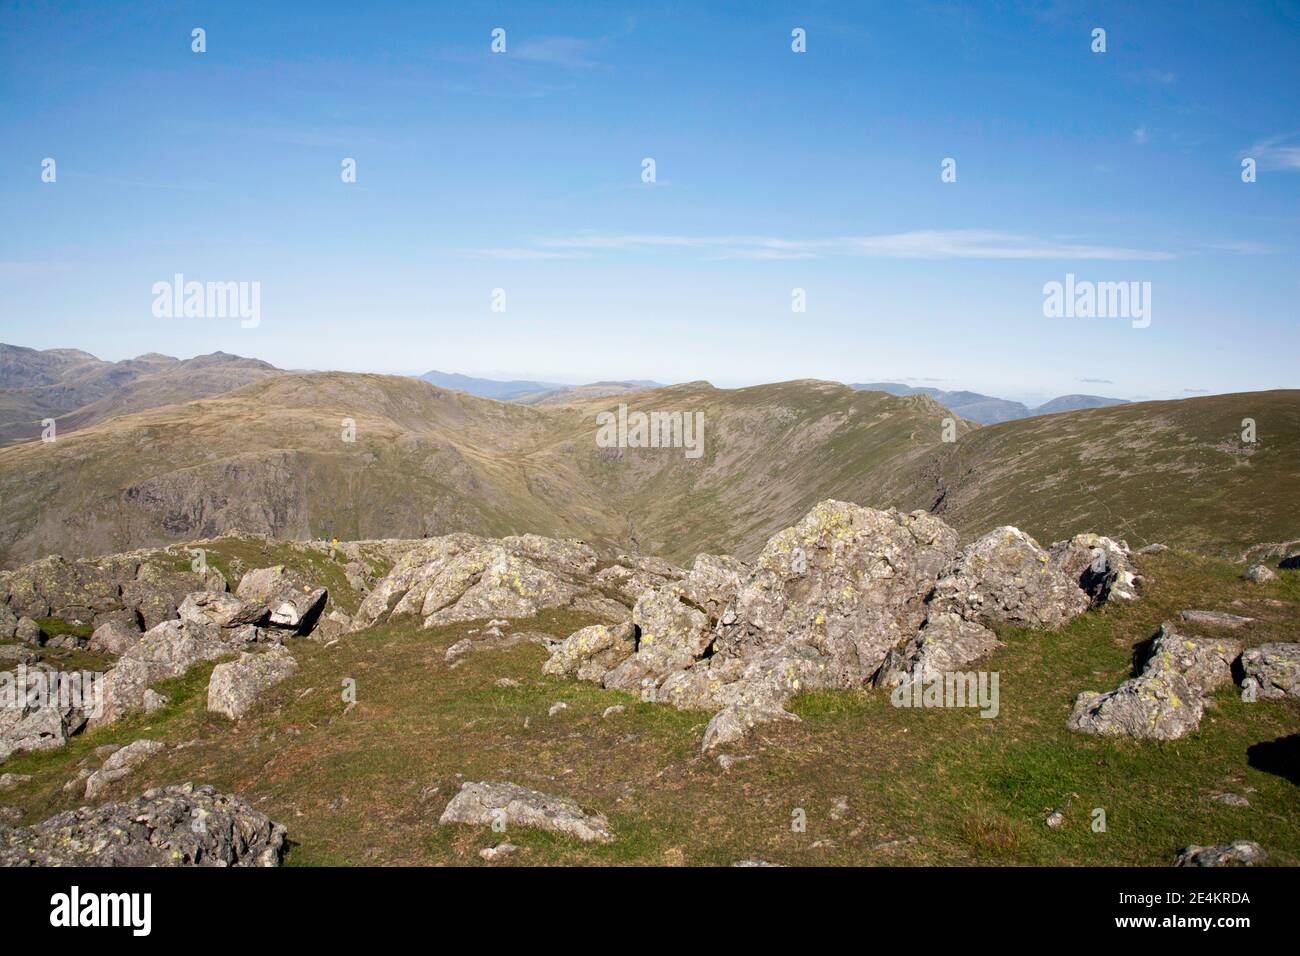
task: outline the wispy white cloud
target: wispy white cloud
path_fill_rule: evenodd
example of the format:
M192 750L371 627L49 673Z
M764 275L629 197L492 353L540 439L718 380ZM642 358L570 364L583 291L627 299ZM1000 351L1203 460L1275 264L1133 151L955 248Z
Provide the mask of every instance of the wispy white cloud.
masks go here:
M1150 133L1145 125L1134 129L1132 134L1134 143L1138 145L1144 145L1150 141Z
M1243 157L1254 158L1259 168L1266 170L1300 171L1300 141L1295 135L1289 136L1277 136L1258 141L1243 153Z
M1107 260L1167 260L1175 257L1169 252L1067 242L989 230L919 230L901 233L795 240L758 236L693 236L656 234L588 235L543 238L536 243L539 248L555 250L602 252L654 249L694 250L716 258L741 259L800 259L846 257L912 259L1084 259Z
M499 260L517 260L521 261L536 260L577 259L591 258L589 253L577 251L570 252L522 247L505 247L474 250L470 254L476 257Z

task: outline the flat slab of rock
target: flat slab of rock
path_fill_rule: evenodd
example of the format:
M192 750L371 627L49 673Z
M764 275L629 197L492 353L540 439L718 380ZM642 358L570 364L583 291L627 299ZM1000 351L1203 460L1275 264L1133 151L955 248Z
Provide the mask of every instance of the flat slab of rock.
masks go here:
M1236 629L1241 628L1248 624L1253 622L1253 618L1218 611L1196 610L1181 610L1180 615L1182 620L1190 624Z
M1267 854L1259 844L1246 840L1237 840L1232 842L1207 846L1190 845L1179 852L1175 865L1179 867L1216 867L1251 866L1266 859Z
M209 682L207 707L210 712L219 713L231 719L239 719L250 711L265 691L292 675L297 669L298 665L289 652L281 646L275 646L262 653L242 653L237 661L221 664L214 668Z
M614 837L604 816L586 813L574 800L546 794L508 782L467 782L447 806L439 820L439 824L459 823L477 825L517 826L541 829L573 836L583 841L610 842Z
M150 790L132 801L83 808L61 813L41 823L0 832L0 866L278 866L285 841L286 829L254 809L240 797L221 794L210 786L185 784Z

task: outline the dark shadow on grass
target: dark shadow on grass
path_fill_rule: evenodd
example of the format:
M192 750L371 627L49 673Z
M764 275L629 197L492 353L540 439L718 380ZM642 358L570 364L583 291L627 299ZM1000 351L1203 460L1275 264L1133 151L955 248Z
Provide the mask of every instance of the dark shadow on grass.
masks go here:
M1295 785L1300 785L1300 734L1293 735L1255 744L1247 749L1248 764L1257 769L1283 777Z

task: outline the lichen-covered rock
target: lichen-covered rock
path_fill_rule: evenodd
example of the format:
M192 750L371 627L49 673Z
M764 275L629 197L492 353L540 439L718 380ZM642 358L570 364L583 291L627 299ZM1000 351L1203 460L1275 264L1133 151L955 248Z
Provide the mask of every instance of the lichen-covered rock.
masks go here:
M604 677L605 687L632 691L655 687L671 674L689 667L704 656L713 640L707 616L701 611L683 600L684 588L681 583L674 583L644 594L633 609L632 622L637 634L635 654L628 656Z
M146 562L139 565L135 578L123 583L121 587L121 605L136 611L145 630L151 629L164 621L175 619L180 605L188 594L201 590L208 590L206 574L190 571L178 571L165 568L153 562Z
M309 633L324 610L328 597L327 590L304 580L288 571L282 565L250 570L241 579L236 591L237 598L255 607L263 605L269 609L268 621L271 625L305 634ZM254 620L241 623L256 623Z
M1138 579L1131 562L1128 544L1103 536L1089 533L1076 535L1070 539L1052 544L1050 550L1051 563L1086 593L1094 606L1112 599L1132 600L1136 598Z
M208 687L207 710L238 720L250 711L265 691L292 675L299 667L290 653L283 646L274 646L261 653L241 653L237 661L220 664L213 670Z
M59 672L44 666L29 667L21 664L16 672L0 671L0 762L16 752L48 750L63 746L69 738L85 726L87 719L86 708L93 706L96 692L93 682L84 680L85 675Z
M629 622L621 625L595 625L580 629L558 645L543 666L543 672L551 675L589 681L600 682L606 674L634 652L636 628Z
M15 638L18 621L18 617L14 613L7 605L0 604L0 641L7 641Z
M57 554L31 563L12 572L9 581L9 606L17 615L35 618L58 616L66 619L79 618L81 623L91 623L86 618L95 612L121 606L118 583L111 572L89 562L69 562Z
M921 631L903 646L892 650L882 664L875 678L877 686L893 688L906 681L917 678L927 681L947 673L963 669L965 665L984 657L1002 645L993 631L976 622L966 621L954 612L934 612L928 618Z
M1241 642L1227 639L1192 637L1177 631L1172 623L1164 622L1149 654L1159 667L1172 669L1182 674L1195 693L1204 696L1232 683L1232 664L1242 652Z
M1125 736L1141 739L1170 740L1178 739L1196 730L1203 714L1203 699L1177 670L1167 666L1151 666L1139 676L1123 682L1116 690L1105 693L1086 692L1079 694L1069 721L1069 728L1079 732L1109 736Z
M807 648L825 658L824 686L850 687L863 685L875 672L890 649L915 634L926 614L925 601L939 572L951 562L957 551L957 533L939 519L920 511L909 514L867 508L831 500L820 502L796 525L773 536L760 554L753 573L740 589L733 605L734 620L718 625L717 654L749 658L788 644Z
M985 623L1007 623L1031 627L1054 628L1089 608L1089 597L1073 579L1028 535L1014 527L1004 526L991 531L968 546L946 575L936 583L931 603L936 610L958 613L963 619Z
M1241 655L1241 665L1246 679L1254 679L1258 687L1258 695L1267 698L1284 698L1300 699L1300 643L1274 642L1246 650Z
M125 777L155 754L165 749L165 743L146 739L140 739L113 752L98 770L94 772L86 779L85 796L86 800L93 800L112 783Z
M0 832L0 866L278 866L285 842L286 829L251 807L243 798L221 794L210 786L185 784L150 790L132 801L71 810L34 825Z
M725 555L699 554L684 581L684 594L691 602L702 610L712 622L718 621L735 598L742 585L752 572L751 568L743 562L733 557Z
M172 620L161 623L147 632L119 658L118 663L103 677L104 699L102 715L91 720L91 726L110 724L126 714L143 707L145 693L154 683L182 675L197 662L214 660L248 646L256 635L256 628L223 629L209 624Z
M605 817L585 812L576 802L568 798L550 795L507 782L467 782L446 807L439 820L442 825L457 823L479 825L515 826L541 829L573 836L583 841L610 842L614 838Z
M1251 866L1266 859L1267 854L1259 844L1248 840L1237 840L1232 842L1206 846L1192 845L1180 850L1174 866L1183 867L1218 867Z
M118 656L124 653L141 639L142 633L139 629L128 624L120 619L111 619L96 627L87 646L89 650L96 653Z
M1276 579L1276 575L1271 569L1264 565L1260 564L1256 564L1249 567L1242 576L1246 580L1259 584L1267 583Z
M39 647L45 642L45 636L40 626L34 619L24 616L18 620L15 629L15 636L17 640L33 647Z
M595 571L598 559L595 551L583 542L571 539L555 539L533 534L501 538L501 546L521 557L559 573L581 576L590 575Z
M188 594L178 609L178 615L181 620L212 624L225 628L264 623L269 616L269 608L263 603L246 601L228 593L200 591Z
M407 551L362 602L354 619L354 629L365 628L395 617L417 617L425 627L496 617L510 619L531 617L545 608L580 607L586 601L595 612L608 617L600 603L605 600L591 580L597 556L586 544L528 535L491 541L466 534L455 534L427 540ZM618 617L626 616L626 609L619 605Z

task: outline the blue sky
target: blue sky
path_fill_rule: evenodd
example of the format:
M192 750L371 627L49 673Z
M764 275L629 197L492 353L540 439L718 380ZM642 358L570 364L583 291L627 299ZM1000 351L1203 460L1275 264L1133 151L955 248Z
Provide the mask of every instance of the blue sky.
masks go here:
M1300 206L1300 4L670 4L0 3L0 340L37 347L80 347L112 360L152 351L184 356L221 349L292 367L411 372L429 369L574 382L604 378L707 379L721 386L808 377L853 381L898 380L1034 400L1072 391L1140 398L1297 386ZM155 318L151 286L178 273L199 281L259 281L262 319L255 329L226 318ZM1151 282L1151 322L1043 316L1043 283L1079 280ZM1257 158L1258 181L1241 182L1241 157ZM807 53L790 51L792 28L807 30ZM340 181L343 158L357 159L357 183ZM940 182L940 161L957 160L957 182ZM207 53L191 52L192 28L207 30ZM1090 52L1093 27L1107 30L1105 54ZM806 289L807 312L791 312L791 289ZM489 51L494 27L506 29L506 53ZM57 160L57 182L41 182L43 158ZM492 289L506 289L506 312L490 311ZM643 158L655 159L657 182L641 182Z

